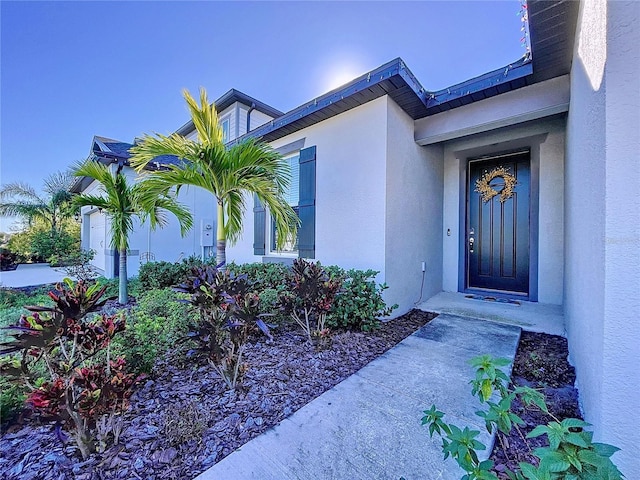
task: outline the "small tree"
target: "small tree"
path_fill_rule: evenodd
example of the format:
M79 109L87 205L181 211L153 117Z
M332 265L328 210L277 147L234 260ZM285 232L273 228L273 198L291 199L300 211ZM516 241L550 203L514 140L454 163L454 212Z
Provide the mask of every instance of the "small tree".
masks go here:
M198 134L197 141L174 134L168 137L160 135L154 137L145 136L141 142L132 148L131 164L139 173L158 157L164 155L175 156L183 161L179 164L171 164L152 173L148 183L152 197L166 194L172 187L190 186L201 187L214 195L217 200L217 264L223 268L226 264L226 244L236 242L241 234L246 194L255 194L268 209L279 233L276 240L279 248L283 248L288 239L295 238L299 221L295 212L283 196L290 183L290 172L287 164L278 153L265 143L250 139L235 144L228 149L222 141L223 135L215 106L209 103L205 89L200 90L200 106L187 90L183 92L195 128Z
M179 220L182 236L192 227L192 216L186 208L178 203L168 190L155 194L149 194L149 184L144 181L132 184L128 182L121 166L113 173L108 166L92 161L86 161L75 168L74 175L79 176L85 176L94 179L102 185L102 194L83 194L74 198L74 204L79 207L84 206L93 206L102 210L107 216L109 221L112 247L119 251L119 301L122 305L128 301L127 284L127 253L129 246L129 236L134 227L134 218L138 218L142 221L149 220L152 228L168 224L164 211L170 211Z
M52 233L60 233L65 219L71 218L75 214L71 201L72 195L69 191L74 177L68 172L58 172L47 177L44 182L43 190L45 195L39 195L33 187L25 183L15 182L0 187L0 215L15 216L27 221L30 226L34 220L41 219Z

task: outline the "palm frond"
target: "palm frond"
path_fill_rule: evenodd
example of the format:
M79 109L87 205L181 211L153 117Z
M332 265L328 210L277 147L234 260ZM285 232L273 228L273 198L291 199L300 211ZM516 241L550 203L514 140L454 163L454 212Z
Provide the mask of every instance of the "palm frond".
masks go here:
M194 126L198 134L198 140L201 145L208 146L218 144L222 144L223 134L218 118L217 111L214 104L210 104L208 100L206 90L200 87L200 106L187 89L183 89L183 95L187 103Z
M46 177L43 183L44 191L53 197L62 193L60 192L68 192L74 180L73 172L69 171L58 171Z
M22 199L22 201L32 204L45 204L48 202L38 195L33 187L25 183L17 182L13 182L5 185L0 188L0 200L4 200L8 198L14 198Z
M149 164L153 162L158 157L165 155L170 155L189 162L196 161L199 157L199 147L196 142L176 134L165 136L157 133L155 136L145 135L141 141L129 150L132 155L129 160L131 166L139 173Z

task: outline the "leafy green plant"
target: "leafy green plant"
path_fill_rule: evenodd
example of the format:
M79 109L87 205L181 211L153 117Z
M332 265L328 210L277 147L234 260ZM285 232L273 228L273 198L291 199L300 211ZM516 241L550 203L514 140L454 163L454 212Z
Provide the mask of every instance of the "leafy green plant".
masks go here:
M188 326L189 306L179 302L181 295L169 289L151 290L140 295L134 308L128 314L128 328L114 340L114 350L126 357L129 370L136 373L147 373L151 372L157 359L175 348L176 343L188 333Z
M386 284L376 284L374 279L378 272L371 270L358 270L352 269L345 272L333 266L332 275L336 278L344 279L341 288L341 294L337 296L327 316L327 324L331 327L341 326L345 328L369 331L379 328L380 324L379 318L390 315L397 305L387 306L382 297L382 292L388 288Z
M333 304L342 284L341 278L330 278L319 262L310 262L303 259L295 259L292 269L292 275L288 290L280 294L280 302L282 310L289 315L307 334L309 342L313 343L313 337L321 339L326 337L329 331L326 322L327 315Z
M103 416L115 417L127 408L135 378L125 372L125 361L121 358L111 360L109 350L113 337L125 328L124 318L103 315L87 322L85 317L100 307L104 288L96 284L90 285L80 282L74 285L68 278L64 283L56 285L56 289L49 294L54 303L53 307L41 306L26 307L33 315L22 317L19 324L7 327L13 331L12 340L0 344L0 355L6 356L0 364L2 373L32 389L27 401L43 416L58 421L70 429L84 459L96 448L96 435L99 425L104 425ZM40 385L35 382L34 369L40 363L44 363L49 379Z
M24 406L26 398L25 388L20 385L10 383L6 377L2 376L0 378L0 423L3 424L17 416Z
M95 255L95 250L79 250L68 255L60 259L59 264L62 265L66 274L79 280L86 282L93 280L99 276L97 269L91 263Z
M190 278L174 290L191 295L187 302L197 309L199 314L197 322L190 324L189 338L198 345L192 352L204 355L230 389L234 389L241 380L247 367L244 363L243 356L246 341L251 330L257 326L264 334L270 337L269 329L260 317L259 306L259 297L255 290L253 282L249 281L246 275L235 275L229 271L219 270L212 266L208 265L203 267L194 267Z
M512 401L518 396L523 405L530 407L535 406L554 419L546 425L539 425L525 437L530 438L546 435L549 441L549 446L535 449L533 453L538 460L538 465L523 462L519 463L519 471L506 471L511 480L615 480L624 478L610 458L619 449L610 445L592 442L593 433L584 429L590 424L575 418L559 420L549 412L543 395L530 387L511 387L508 376L499 367L509 365L509 360L497 359L485 355L471 360L471 364L476 367L476 374L472 382L472 393L489 408L475 413L484 420L488 432L496 431L500 440L500 432L506 435L525 422L511 410ZM444 421L444 414L433 404L429 410L425 410L422 425L428 425L430 437L437 433L442 439L442 449L445 461L450 455L466 473L461 480L499 480L492 470L494 463L490 460L480 461L477 450L486 450L486 446L475 438L481 433L467 428L461 429ZM499 399L497 403L490 400L495 394Z
M232 262L225 267L230 271L237 275L246 275L251 281L256 282L257 286L262 290L271 289L280 291L286 288L291 271L289 266L279 263L258 263L236 264Z
M165 288L175 286L185 281L190 272L191 267L185 263L176 263L161 261L159 262L151 262L141 265L138 276L142 288L146 290Z

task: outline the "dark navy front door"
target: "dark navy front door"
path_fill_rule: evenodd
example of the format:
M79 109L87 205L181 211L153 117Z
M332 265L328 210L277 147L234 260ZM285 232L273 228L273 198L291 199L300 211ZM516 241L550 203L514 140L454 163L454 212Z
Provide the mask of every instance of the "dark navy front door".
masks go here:
M530 155L527 151L469 162L466 245L467 273L467 289L495 290L504 292L529 295L529 258L530 250L529 239L530 217Z

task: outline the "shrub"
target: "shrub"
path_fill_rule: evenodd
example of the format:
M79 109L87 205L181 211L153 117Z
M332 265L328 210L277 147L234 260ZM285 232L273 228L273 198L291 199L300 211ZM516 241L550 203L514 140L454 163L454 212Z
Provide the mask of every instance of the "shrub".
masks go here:
M95 255L95 250L80 250L62 257L59 261L59 265L61 265L66 274L77 279L85 282L93 280L99 276L96 268L91 263Z
M119 289L119 281L118 277L109 279L103 276L94 279L95 283L105 287L104 297L108 299L113 299L118 297ZM143 290L138 277L131 277L128 282L128 291L130 295L137 298Z
M241 380L247 367L242 359L249 331L257 326L270 338L269 330L259 316L259 298L251 281L244 275L236 275L229 271L221 271L208 265L203 267L194 267L190 278L174 290L191 295L188 302L198 310L199 315L196 322L190 324L189 338L195 342L197 346L193 352L203 354L219 374L230 389L234 389Z
M203 264L195 257L190 257L177 263L166 262L164 261L147 263L141 266L138 277L140 281L141 287L145 290L166 288L175 286L185 281L190 273L192 267Z
M4 271L13 269L18 261L18 256L14 253L5 248L0 248L0 270Z
M5 289L0 289L0 309L15 307L21 307L28 302L28 296L23 292L17 290Z
M71 430L78 447L84 459L95 450L98 432L103 444L109 432L105 430L109 426L118 439L118 428L116 418L127 406L135 380L133 376L125 373L125 361L121 358L110 361L109 349L111 341L116 334L124 329L124 318L104 315L91 321L84 320L87 314L98 309L101 305L99 301L105 290L94 284L89 286L82 282L75 284L66 278L64 285L59 283L49 295L54 302L54 307L28 307L33 316L23 316L18 325L11 326L13 339L0 345L0 355L20 354L20 358L5 357L0 367L3 373L28 386L34 386L34 367L43 361L50 376L48 380L32 390L27 400L42 416L56 420ZM98 360L103 352L104 361Z
M327 325L331 327L338 326L351 329L358 329L364 331L369 331L379 328L380 322L377 318L390 315L393 309L397 308L397 304L387 308L381 293L388 288L385 284L376 285L374 279L378 272L371 270L362 271L353 269L345 272L338 267L326 268L334 278L344 278L340 293L336 298L327 316Z
M23 408L26 397L25 388L20 385L10 383L4 376L0 376L0 423L3 424L15 418Z
M538 460L538 466L523 462L519 463L519 472L506 471L510 480L559 480L563 479L586 480L620 480L623 476L609 458L619 449L610 445L592 442L593 433L585 430L589 424L579 419L571 418L559 420L548 411L543 394L529 387L511 387L508 376L498 367L509 365L509 361L505 359L494 359L486 355L474 358L470 362L476 369L475 378L471 381L473 393L488 409L475 412L485 423L487 430L508 435L513 428L519 429L525 422L511 410L512 402L518 397L524 406L535 406L550 416L554 420L546 425L538 425L525 438L532 438L546 434L550 443L548 447L536 448L533 452ZM421 421L423 425L428 425L430 436L436 433L442 437L444 458L451 456L466 473L462 480L499 480L491 470L494 464L491 460L479 461L477 450L486 450L486 446L475 439L481 432L467 428L462 429L443 420L445 414L432 405ZM489 401L496 391L500 399L496 403Z
M238 265L232 262L226 266L227 270L237 275L246 275L252 282L257 282L257 286L260 290L269 289L281 290L286 287L291 270L288 266L278 263L251 263Z
M341 279L330 277L321 266L319 262L314 263L301 259L296 259L293 265L291 278L288 289L280 294L280 305L284 312L290 315L295 322L302 328L307 335L309 342L313 343L313 337L320 339L328 335L328 330L325 323L327 315L331 308L342 283Z
M37 260L50 262L55 266L60 259L79 249L79 236L77 237L73 234L63 230L62 232L46 231L38 231L33 233L30 242L30 246L32 257Z
M186 336L189 313L189 306L179 302L180 294L168 289L149 291L139 296L135 306L128 315L128 327L114 342L114 349L125 357L130 371L137 373L147 373L151 372L156 360L173 348L178 340Z

